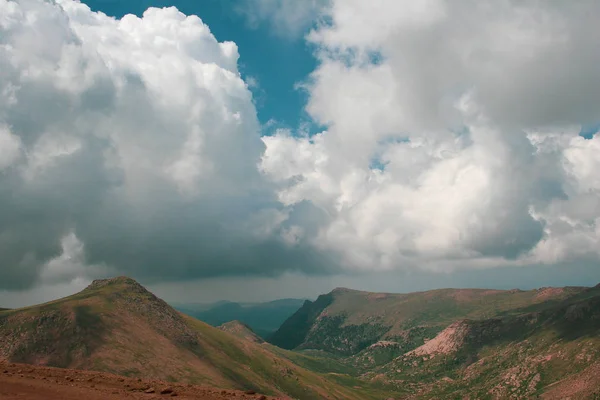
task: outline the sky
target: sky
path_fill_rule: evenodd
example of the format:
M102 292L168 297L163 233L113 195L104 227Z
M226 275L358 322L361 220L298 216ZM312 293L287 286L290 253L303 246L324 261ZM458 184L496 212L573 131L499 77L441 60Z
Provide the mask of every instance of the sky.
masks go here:
M259 301L287 297L313 297L339 286L375 291L404 292L444 287L534 288L543 286L594 285L600 281L600 127L600 37L594 32L600 4L593 0L571 2L444 0L309 0L203 0L199 1L109 0L0 0L0 306L17 307L71 294L97 278L128 274L170 302Z

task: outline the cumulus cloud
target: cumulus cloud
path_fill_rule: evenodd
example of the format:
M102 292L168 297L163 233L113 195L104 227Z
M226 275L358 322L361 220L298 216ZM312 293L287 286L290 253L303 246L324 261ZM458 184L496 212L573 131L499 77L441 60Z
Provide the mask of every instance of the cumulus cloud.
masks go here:
M597 126L600 89L600 37L593 31L600 4L591 0L573 3L528 1L377 1L341 0L305 2L257 1L254 16L299 32L320 21L306 38L316 49L319 66L302 85L309 95L306 112L327 130L315 135L281 129L262 139L250 88L237 71L238 51L234 42L219 42L199 17L184 15L174 8L148 9L142 17L111 18L73 0L0 0L0 251L3 256L0 272L0 289L26 288L40 282L54 285L119 272L151 281L230 276L273 276L290 271L318 274L344 269L369 271L417 268L435 270L547 264L572 265L583 259L588 266L599 262L600 183L598 179L600 136L580 137L581 126Z
M565 4L558 2L405 1L382 0L366 5L363 1L335 0L323 13L332 23L315 28L307 38L316 46L320 64L304 85L310 96L306 111L328 129L312 138L283 132L263 139L267 147L261 162L264 173L280 185L279 202L291 208L304 201L315 205L327 213L313 244L319 248L332 250L341 256L345 265L365 269L419 266L434 269L551 263L591 256L598 261L598 225L600 192L597 184L598 134L588 141L578 135L582 125L596 123L600 118L596 105L600 100L600 39L594 32L593 17L600 12L600 4L592 1Z
M271 275L319 263L299 245L290 250L288 228L269 184L256 167L264 150L251 93L237 71L238 51L233 42L218 42L198 16L186 16L174 8L148 9L141 18L131 15L116 19L92 11L79 1L0 0L0 250L3 256L0 277L0 288L23 288L39 282L52 283L111 273L131 274L148 280L247 274ZM253 233L261 229L270 234L260 236ZM258 221L250 230L249 225L247 221Z

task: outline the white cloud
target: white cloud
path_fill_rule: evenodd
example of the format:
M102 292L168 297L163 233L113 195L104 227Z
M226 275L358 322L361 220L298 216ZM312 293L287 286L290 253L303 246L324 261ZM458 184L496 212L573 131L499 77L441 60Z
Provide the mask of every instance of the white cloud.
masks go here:
M307 262L301 255L284 254L288 246L281 236L286 221L277 222L268 235L257 237L247 223L265 210L278 210L275 195L256 167L264 150L251 93L237 70L238 52L235 43L218 41L199 17L184 15L174 8L148 9L141 18L130 14L119 20L93 11L78 1L0 0L0 241L4 267L0 271L0 288L28 287L37 281L52 282L102 274L101 264L119 273L146 276L147 280L243 274L274 275Z
M569 145L564 152L564 157L565 169L577 186L576 191L586 193L596 193L600 191L600 176L598 173L600 170L600 137L596 135L591 140L586 140L581 137L572 138Z
M115 272L105 265L87 265L85 257L85 250L84 245L72 231L61 239L61 254L45 263L40 273L40 279L42 284L47 285L57 284L63 282L75 283L88 281L91 277L108 275Z
M318 25L307 38L316 48L320 64L303 85L310 95L306 111L327 130L311 137L302 131L276 130L274 135L261 138L249 82L243 82L237 69L238 53L235 43L218 41L198 17L185 15L173 8L147 10L142 17L109 18L76 1L0 0L0 249L5 267L0 272L0 288L23 288L40 281L57 282L116 271L153 280L244 275L276 275L285 271L325 272L341 267L366 271L416 267L437 270L598 260L600 215L599 136L587 141L577 135L581 125L597 124L600 98L600 37L593 31L600 4L590 0L573 3L527 1L523 2L376 1L367 8L363 1L261 2L255 18L269 18L292 31L303 31L316 19L333 23Z
M545 223L545 237L532 251L533 255L546 263L583 258L599 259L600 254L600 183L595 172L600 166L598 159L600 147L600 137L596 136L589 140L573 135L564 135L550 136L546 141L555 143L555 147L561 146L558 155L558 164L562 170L564 195L554 199L546 207L535 209L535 217ZM549 150L547 145L546 153L557 150Z
M316 46L320 64L305 85L310 95L306 111L329 129L313 138L295 137L284 131L263 140L267 147L261 164L265 174L280 184L279 200L290 208L307 201L325 211L329 219L322 220L313 245L337 252L346 265L364 269L418 266L435 269L554 262L597 254L598 183L597 178L597 136L591 141L578 137L579 126L599 121L600 72L598 68L600 39L593 31L592 17L600 12L598 2L585 1L567 5L555 2L515 2L377 1L367 7L363 1L337 0L324 12L333 22L315 29L307 38ZM566 210L579 209L585 204L587 215L566 215Z

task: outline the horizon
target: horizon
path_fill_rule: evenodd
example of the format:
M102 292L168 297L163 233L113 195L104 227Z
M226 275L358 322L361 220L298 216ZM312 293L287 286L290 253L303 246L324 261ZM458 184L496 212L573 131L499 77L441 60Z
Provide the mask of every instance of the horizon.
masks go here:
M453 290L489 290L510 291L514 290L527 291L540 290L550 288L592 288L600 285L600 282L588 285L539 286L523 288L515 287L508 288L508 287L499 288L489 287L439 287L428 289L409 291L395 292L391 291L370 291L357 288L343 287L335 287L328 291L320 293L311 297L293 297L273 298L257 301L249 301L224 299L216 300L208 300L203 302L187 301L172 301L159 295L151 286L147 286L135 279L127 276L116 276L114 277L97 278L93 281L100 281L123 278L132 279L143 286L149 291L153 293L173 307L200 305L205 306L216 306L220 304L224 304L257 305L287 300L298 300L314 302L319 296L329 294L338 291L350 291L366 293L371 293L399 295L421 293L434 291ZM66 294L60 297L46 298L44 300L31 303L0 304L0 309L4 308L13 310L31 307L43 304L64 298L67 298L84 290L94 282L90 281L87 283L82 283L81 288L75 292Z

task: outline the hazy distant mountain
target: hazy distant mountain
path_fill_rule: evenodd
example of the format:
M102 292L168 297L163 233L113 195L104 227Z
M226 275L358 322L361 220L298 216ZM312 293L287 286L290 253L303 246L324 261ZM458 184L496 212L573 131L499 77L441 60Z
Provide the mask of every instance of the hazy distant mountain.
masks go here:
M267 338L280 327L282 323L292 315L302 306L305 301L304 299L283 299L261 303L241 303L222 301L211 304L175 304L174 307L180 311L203 321L214 326L219 326L225 323L233 321L239 321L247 325L257 334L263 338Z

